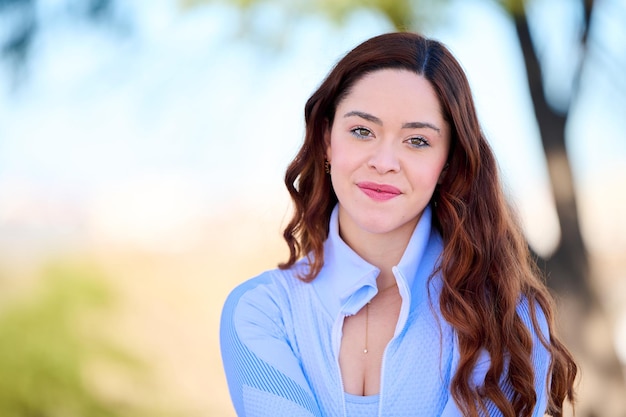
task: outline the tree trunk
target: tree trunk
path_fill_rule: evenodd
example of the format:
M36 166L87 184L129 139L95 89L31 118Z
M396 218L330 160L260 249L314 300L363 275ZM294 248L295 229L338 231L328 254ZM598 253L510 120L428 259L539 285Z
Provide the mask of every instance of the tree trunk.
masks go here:
M524 59L530 92L545 154L561 232L561 240L555 253L549 259L542 259L539 263L548 278L548 284L561 301L560 321L565 342L575 355L582 374L578 391L579 403L576 415L586 417L616 417L626 415L625 384L622 368L614 348L612 323L591 283L589 258L580 230L574 182L565 142L565 130L568 113L561 114L550 107L546 99L540 64L533 46L527 19L525 12L515 15L515 25ZM588 25L593 1L585 0L585 16ZM586 44L586 29L582 39L582 46Z
M545 96L540 64L532 43L527 20L525 15L519 15L514 19L525 62L529 88L548 166L548 170L561 232L561 240L555 253L543 265L548 273L548 285L559 293L568 292L581 299L588 307L592 301L592 293L588 281L589 270L588 257L579 227L575 188L565 142L565 128L568 114L560 114L550 107Z

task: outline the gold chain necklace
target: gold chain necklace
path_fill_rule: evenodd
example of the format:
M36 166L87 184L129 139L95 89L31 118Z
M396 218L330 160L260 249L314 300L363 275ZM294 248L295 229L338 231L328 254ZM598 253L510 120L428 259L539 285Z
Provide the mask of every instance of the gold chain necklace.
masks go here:
M363 352L365 354L369 353L368 352L368 332L369 310L369 306L370 302L367 302L366 306L364 307L366 308L365 315L365 342Z
M365 354L369 353L368 352L368 339L369 317L369 307L372 300L371 300L366 303L365 308L365 340L363 352ZM394 283L388 287L383 290L378 293L381 294L391 288L396 287L397 283Z

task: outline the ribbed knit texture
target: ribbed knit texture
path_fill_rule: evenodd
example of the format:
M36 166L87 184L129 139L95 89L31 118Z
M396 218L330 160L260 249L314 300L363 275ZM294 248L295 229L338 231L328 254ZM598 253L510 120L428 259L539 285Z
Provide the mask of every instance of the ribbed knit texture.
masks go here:
M450 394L450 382L459 359L457 342L452 328L441 318L437 301L441 282L438 276L428 281L442 249L441 239L431 227L431 214L427 207L413 234L402 259L393 271L403 301L394 336L386 348L383 359L380 393L377 398L354 398L344 393L338 359L344 317L361 309L377 293L376 280L379 270L359 257L339 237L336 209L331 217L329 238L325 244L325 264L317 278L310 284L297 279L296 274L307 266L302 261L289 270L271 270L243 283L230 294L223 309L220 336L223 361L232 400L237 414L242 417L354 417L389 416L462 417ZM533 361L538 400L534 415L542 417L547 403L546 380L550 357L535 333L531 330L534 342ZM489 356L484 352L473 374L473 383L480 385L489 366ZM523 321L532 329L528 304L522 301L517 309ZM494 404L488 404L489 417L500 415ZM544 316L537 317L545 336L548 331ZM501 388L510 396L512 390L504 381ZM427 295L430 284L430 300Z
M347 415L354 417L373 417L378 415L379 403L379 395L376 395L360 397L355 395L345 394L346 408Z

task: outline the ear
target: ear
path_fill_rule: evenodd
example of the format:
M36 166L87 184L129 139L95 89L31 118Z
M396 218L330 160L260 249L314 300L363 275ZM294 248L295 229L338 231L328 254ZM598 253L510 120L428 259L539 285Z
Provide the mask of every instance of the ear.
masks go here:
M442 183L444 178L446 175L448 170L449 164L447 161L440 174L438 179L437 184L441 184Z
M331 128L328 122L329 121L326 121L324 131L324 137L323 137L325 148L325 152L326 160L331 163Z

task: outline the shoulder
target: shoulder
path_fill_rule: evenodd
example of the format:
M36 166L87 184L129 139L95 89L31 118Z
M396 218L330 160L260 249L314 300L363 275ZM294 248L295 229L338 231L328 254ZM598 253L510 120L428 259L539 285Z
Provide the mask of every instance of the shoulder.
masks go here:
M537 301L531 300L526 296L522 296L516 308L516 312L522 321L529 330L535 342L542 338L547 342L550 340L550 333L548 321L544 311Z
M280 306L286 298L288 290L288 281L291 279L298 279L294 276L290 276L290 271L282 271L277 269L273 269L264 272L239 284L230 292L225 301L223 309L223 314L229 314L239 313L253 307L261 310L265 310Z
M523 296L517 306L517 313L523 323L528 330L531 338L532 344L530 355L530 359L535 375L535 387L538 397L538 404L545 409L545 403L547 400L547 382L549 378L551 358L550 348L551 338L549 322L545 312L537 301Z
M297 278L298 264L292 268L286 270L274 269L266 271L257 276L247 280L235 287L226 298L222 311L222 326L227 325L239 327L243 325L270 326L282 323L286 312L290 311L292 298L298 287L306 284Z
M292 341L295 326L294 319L297 307L300 303L293 301L298 292L298 288L308 284L298 279L294 269L283 270L272 269L242 283L232 290L226 299L222 311L220 323L220 343L224 363L237 363L238 357L242 355L248 358L257 358L277 369L283 369L282 360L293 353Z

